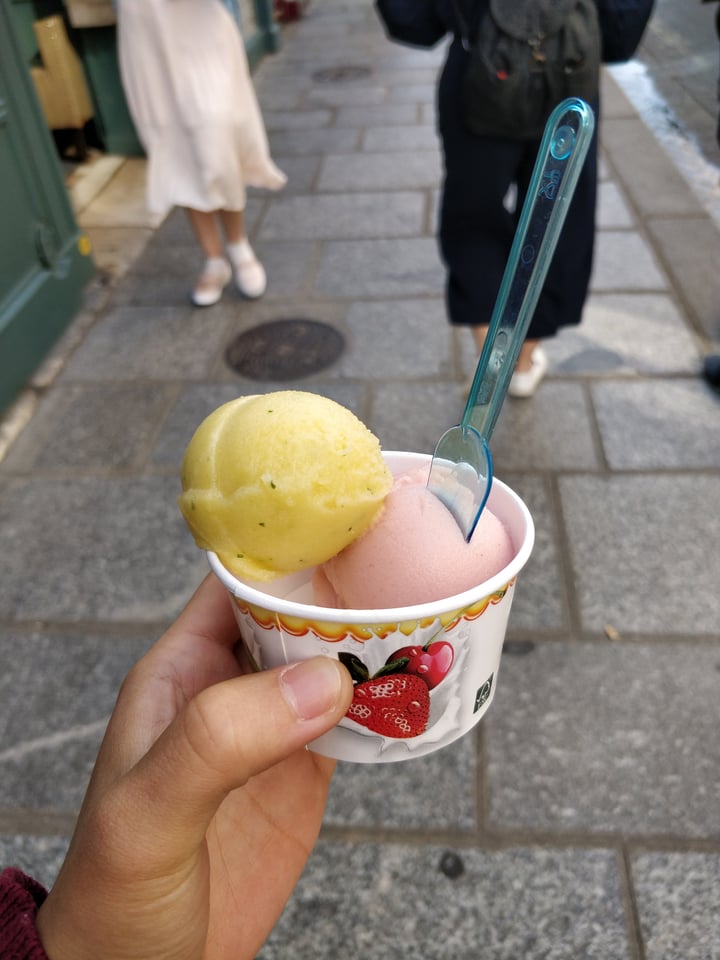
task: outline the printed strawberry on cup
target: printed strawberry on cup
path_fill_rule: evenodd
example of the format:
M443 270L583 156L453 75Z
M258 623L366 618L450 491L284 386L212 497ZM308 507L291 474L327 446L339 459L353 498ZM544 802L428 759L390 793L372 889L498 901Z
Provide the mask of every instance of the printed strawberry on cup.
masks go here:
M243 643L258 670L322 654L340 659L354 680L354 699L342 723L310 746L320 754L357 762L391 762L424 755L447 745L471 729L486 712L494 696L503 643L517 576L532 551L534 531L529 511L513 491L497 479L471 543L466 543L450 513L425 487L431 457L423 453L381 452L378 441L354 415L327 398L297 391L285 391L254 397L242 397L218 409L200 425L189 445L183 463L180 507L199 546L208 551L211 567L230 592Z

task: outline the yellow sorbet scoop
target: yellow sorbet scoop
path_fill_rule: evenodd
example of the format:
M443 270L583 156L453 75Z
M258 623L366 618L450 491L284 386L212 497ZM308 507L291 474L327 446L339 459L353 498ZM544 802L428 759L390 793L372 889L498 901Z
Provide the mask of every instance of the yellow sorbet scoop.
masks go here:
M284 391L241 397L219 407L199 425L186 450L181 470L182 492L178 505L199 547L215 552L224 566L238 577L262 582L325 562L366 531L374 522L392 485L392 476L383 461L378 440L352 412L326 397L299 391Z

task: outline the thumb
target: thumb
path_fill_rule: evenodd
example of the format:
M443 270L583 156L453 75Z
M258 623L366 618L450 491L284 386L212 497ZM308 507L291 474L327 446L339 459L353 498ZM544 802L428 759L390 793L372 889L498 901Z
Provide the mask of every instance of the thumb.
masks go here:
M197 848L222 800L231 790L243 786L251 777L273 766L333 727L343 716L352 700L352 679L340 662L324 656L252 675L231 679L207 688L192 699L126 778L124 785L125 801L135 807L145 835L170 845L165 851L155 850L156 855L184 856Z

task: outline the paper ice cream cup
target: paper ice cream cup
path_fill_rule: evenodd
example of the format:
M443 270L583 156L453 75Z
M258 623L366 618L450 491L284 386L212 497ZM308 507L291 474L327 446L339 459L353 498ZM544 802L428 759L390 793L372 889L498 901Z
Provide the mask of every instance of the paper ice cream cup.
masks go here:
M395 762L429 754L455 741L473 728L489 709L496 691L503 644L518 575L529 558L534 543L534 525L526 505L508 486L495 478L487 504L508 529L515 551L511 562L490 579L465 592L444 599L417 605L377 610L337 609L313 605L312 568L262 585L239 580L224 568L214 553L209 553L211 567L230 593L243 644L258 671L321 655L340 659L350 667L356 681L352 706L338 726L310 744L310 749L331 758L362 763ZM429 455L403 452L384 452L385 461L396 475L429 463ZM400 657L409 659L400 672L372 679L382 667Z

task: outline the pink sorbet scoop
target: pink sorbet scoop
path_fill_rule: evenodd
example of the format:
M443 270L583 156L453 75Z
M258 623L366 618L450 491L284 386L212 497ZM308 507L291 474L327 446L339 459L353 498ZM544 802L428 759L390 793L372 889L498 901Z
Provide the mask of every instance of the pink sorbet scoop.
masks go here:
M495 575L511 561L515 552L510 536L502 522L487 507L483 512L470 542L466 542L457 523L447 508L426 486L428 469L422 468L397 477L379 518L369 530L319 569L314 578L315 601L318 605L357 609L380 609L414 605L446 598L472 588Z

